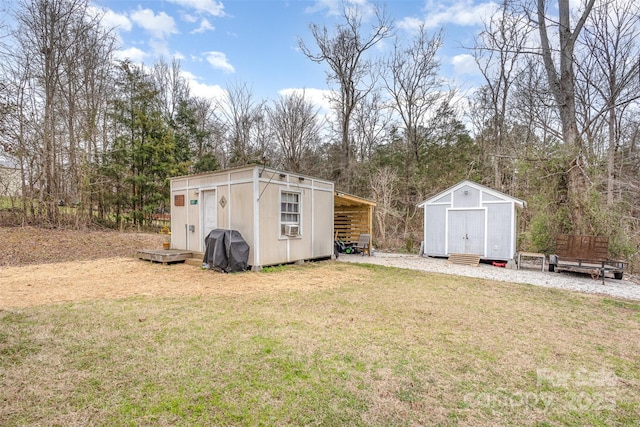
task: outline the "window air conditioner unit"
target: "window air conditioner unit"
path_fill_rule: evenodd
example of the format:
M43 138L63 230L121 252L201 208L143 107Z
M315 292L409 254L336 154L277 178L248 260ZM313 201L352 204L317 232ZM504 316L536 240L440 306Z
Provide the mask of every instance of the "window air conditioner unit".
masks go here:
M295 237L299 236L299 225L285 225L285 235L288 236Z

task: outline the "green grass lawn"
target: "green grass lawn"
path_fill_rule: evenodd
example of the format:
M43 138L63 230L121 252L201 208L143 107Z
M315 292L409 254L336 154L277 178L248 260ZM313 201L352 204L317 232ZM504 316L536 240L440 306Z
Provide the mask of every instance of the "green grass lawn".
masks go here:
M336 288L243 295L162 299L138 298L77 303L0 311L0 425L326 425L473 425L596 426L637 425L640 415L640 304L537 287L363 265L320 263L289 268L341 269L357 277L367 274L367 285L346 283ZM282 273L277 269L267 273L275 282Z

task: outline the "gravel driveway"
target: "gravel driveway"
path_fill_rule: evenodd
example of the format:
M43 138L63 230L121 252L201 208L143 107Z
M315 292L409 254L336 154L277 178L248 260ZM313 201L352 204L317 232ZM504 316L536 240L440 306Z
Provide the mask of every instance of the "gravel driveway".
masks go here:
M630 281L607 278L603 286L601 279L593 279L588 275L577 274L568 272L542 272L540 264L524 264L520 270L515 270L497 267L487 264L481 264L476 267L452 264L445 259L421 257L416 255L408 255L376 252L374 256L368 256L340 254L338 261L358 263L367 263L439 273L488 279L498 281L527 284L610 296L640 301L640 285Z

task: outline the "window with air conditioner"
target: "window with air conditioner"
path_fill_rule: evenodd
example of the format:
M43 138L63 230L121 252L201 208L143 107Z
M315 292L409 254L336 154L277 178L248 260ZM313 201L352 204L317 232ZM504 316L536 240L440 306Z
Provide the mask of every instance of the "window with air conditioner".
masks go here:
M280 210L280 232L281 236L296 237L300 236L300 221L301 217L300 200L300 193L297 192L281 191Z

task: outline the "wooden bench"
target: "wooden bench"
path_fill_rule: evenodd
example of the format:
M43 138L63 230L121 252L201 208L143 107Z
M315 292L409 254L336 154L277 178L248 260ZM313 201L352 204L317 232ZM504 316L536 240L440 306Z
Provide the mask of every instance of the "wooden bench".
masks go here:
M555 254L550 255L549 260L549 271L561 270L592 274L590 275L594 278L601 278L603 285L606 273L611 273L615 279L619 280L623 278L623 274L627 263L617 260L613 260L609 258L608 247L608 237L604 236L566 235L562 234L557 237Z

